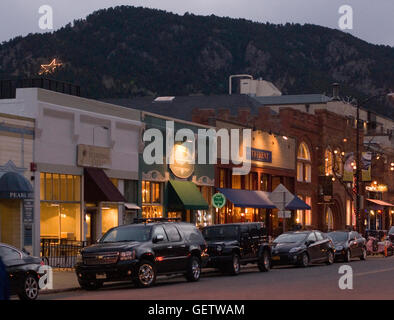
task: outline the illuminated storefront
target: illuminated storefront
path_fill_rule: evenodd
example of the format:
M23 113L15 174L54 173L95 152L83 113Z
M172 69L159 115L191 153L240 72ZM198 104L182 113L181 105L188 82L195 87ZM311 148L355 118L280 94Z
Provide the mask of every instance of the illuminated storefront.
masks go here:
M295 140L289 137L284 137L259 130L254 130L252 134L251 161L252 159L250 173L246 175L233 175L233 165L219 163L216 167L216 189L220 191L220 188L244 191L272 192L279 184L283 184L290 192L294 192L296 175ZM231 201L227 201L227 205L220 209L216 209L216 223L253 222L263 222L268 229L270 234L276 234L281 232L283 219L278 217L278 211L275 207L271 207L267 204L259 206L238 206ZM216 127L231 129L240 127L238 125L222 120L216 120ZM294 214L291 220L290 218L291 225L296 224L296 218Z
M188 149L179 143L175 143L172 150L169 150L175 161L171 164L167 163L165 160L163 164L146 164L143 159L142 154L140 154L140 180L141 178L139 204L142 208L141 215L144 218L159 218L164 217L177 218L195 224L199 227L203 227L214 223L214 213L211 204L211 198L213 193L214 181L214 164L193 164L182 161L195 156L188 153ZM145 123L146 129L154 128L160 130L165 138L167 120L173 122L175 127L175 131L185 128L189 129L196 133L199 128L210 128L197 124L161 116L152 113L142 112L141 120ZM164 144L163 151L167 148Z

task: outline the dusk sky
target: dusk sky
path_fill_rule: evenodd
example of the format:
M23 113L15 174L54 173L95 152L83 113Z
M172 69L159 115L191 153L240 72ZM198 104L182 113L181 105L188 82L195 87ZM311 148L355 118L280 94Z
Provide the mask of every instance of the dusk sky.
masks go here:
M341 15L337 12L341 6L346 4L352 6L354 12L353 23L353 30L345 30L355 36L374 44L382 44L394 46L394 0L378 0L374 1L368 0L146 0L140 1L108 0L1 0L0 20L2 27L0 31L0 41L6 41L16 36L31 33L42 32L38 26L39 15L38 10L41 5L49 5L53 8L54 30L76 19L85 18L88 14L99 9L120 5L129 5L156 8L180 14L187 12L202 15L209 15L228 16L236 18L244 18L260 22L281 23L291 22L298 23L310 23L338 29L338 21Z

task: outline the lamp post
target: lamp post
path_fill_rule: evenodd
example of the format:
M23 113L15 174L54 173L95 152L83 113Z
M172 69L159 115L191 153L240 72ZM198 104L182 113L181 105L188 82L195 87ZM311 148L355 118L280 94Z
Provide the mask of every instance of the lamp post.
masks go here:
M385 93L383 94L375 95L368 98L359 103L356 100L356 164L355 181L356 197L355 201L356 225L357 230L359 233L363 233L362 222L362 218L360 212L360 171L361 166L360 151L360 107L364 106L368 102L373 99L385 96L388 97L392 97L394 93Z

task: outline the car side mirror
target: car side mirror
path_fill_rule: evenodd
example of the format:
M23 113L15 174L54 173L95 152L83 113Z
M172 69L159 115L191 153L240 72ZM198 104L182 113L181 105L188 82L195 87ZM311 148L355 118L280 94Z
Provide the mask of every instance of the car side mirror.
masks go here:
M153 243L157 243L162 241L164 240L164 236L161 234L156 235L153 239Z

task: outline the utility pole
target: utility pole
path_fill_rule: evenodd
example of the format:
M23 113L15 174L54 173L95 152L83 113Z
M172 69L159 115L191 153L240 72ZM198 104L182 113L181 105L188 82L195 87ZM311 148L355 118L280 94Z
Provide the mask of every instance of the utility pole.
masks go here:
M361 226L360 205L360 169L361 165L360 160L360 127L359 122L360 124L360 107L358 103L357 104L356 125L356 171L355 175L356 193L355 202L356 224L356 228L359 233L361 233Z

